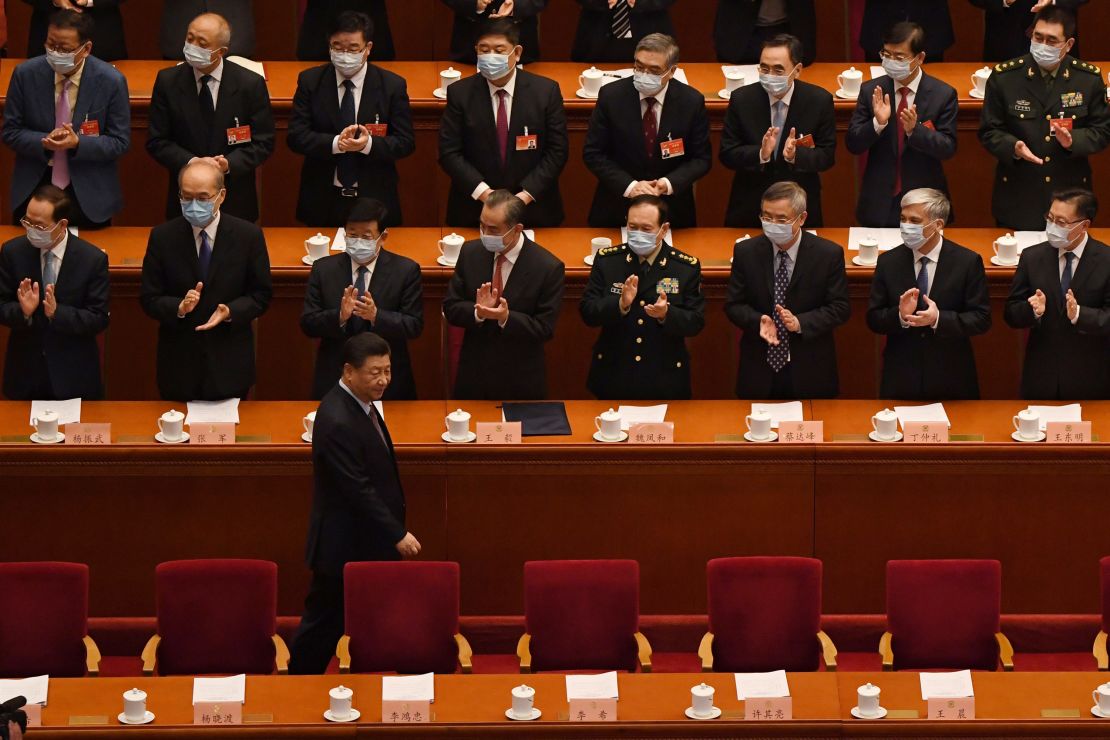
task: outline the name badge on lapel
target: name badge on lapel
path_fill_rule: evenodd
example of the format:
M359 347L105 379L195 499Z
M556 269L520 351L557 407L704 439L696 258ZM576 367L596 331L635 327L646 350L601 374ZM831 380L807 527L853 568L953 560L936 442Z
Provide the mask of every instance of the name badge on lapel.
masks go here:
M668 134L668 139L664 141L660 142L661 158L666 159L682 157L685 153L683 138L673 139Z
M657 284L657 293L675 294L679 294L679 283L677 278L670 277L666 277L659 280Z
M80 125L79 130L80 134L84 136L98 137L100 134L99 123L97 119L89 120L87 115L85 121Z
M374 124L363 124L370 136L375 137L385 137L388 132L388 124L380 123L380 115L376 115Z
M517 136L516 138L515 151L523 151L538 150L538 137L534 134L529 135L528 127L524 127L524 132L522 136Z
M229 146L245 143L249 143L252 139L251 129L250 125L240 126L238 116L235 119L235 126L226 129L227 141Z
M936 131L935 126L931 120L926 120L921 123L922 126L932 131Z
M1069 132L1073 130L1074 122L1074 118L1065 118L1062 112L1060 117L1050 119L1050 128L1061 129L1067 129Z
M795 139L795 146L801 148L815 148L815 142L812 134L807 134Z

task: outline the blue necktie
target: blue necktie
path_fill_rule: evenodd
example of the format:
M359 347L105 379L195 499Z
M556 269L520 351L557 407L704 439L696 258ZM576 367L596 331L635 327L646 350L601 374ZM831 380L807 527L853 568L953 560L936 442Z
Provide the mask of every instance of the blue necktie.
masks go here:
M917 288L919 292L917 307L918 311L926 310L927 305L924 298L928 294L929 282L927 267L930 261L928 257L923 256L920 261L920 267L917 276Z
M367 284L366 277L369 269L365 266L360 266L357 271L357 278L355 283L355 287L358 297L361 298L365 295L367 288Z
M45 260L45 264L43 272L43 286L56 284L56 271L55 262L57 258L51 250L44 253Z
M789 355L789 335L784 323L777 312L772 309L772 318L777 330L778 345L769 345L767 349L767 360L774 372L779 372L787 363ZM776 248L778 259L778 265L774 278L774 303L785 307L787 289L789 284L789 268L790 258L789 254Z
M212 249L207 232L201 229L200 236L201 241L200 248L198 255L201 279L206 281L210 264L212 253Z
M337 178L344 188L354 188L357 182L358 153L353 152L347 152L338 154L337 167ZM345 90L340 107L340 120L344 127L357 123L355 102L354 83L350 80L344 80L342 84Z
M1064 253L1065 261L1065 266L1061 278L1061 299L1066 306L1066 297L1073 275L1073 262L1075 255L1073 252L1069 251Z

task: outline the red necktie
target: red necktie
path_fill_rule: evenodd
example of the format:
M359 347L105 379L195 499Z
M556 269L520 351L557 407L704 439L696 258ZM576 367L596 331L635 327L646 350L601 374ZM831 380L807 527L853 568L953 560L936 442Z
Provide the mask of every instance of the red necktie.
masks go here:
M503 293L503 283L502 272L503 266L508 259L503 254L499 254L496 259L493 280L493 288L500 299Z
M657 101L652 96L644 99L646 106L642 121L643 125L643 134L647 157L650 159L655 157L655 145L658 133L657 121L654 109Z
M896 134L897 148L896 171L894 190L894 194L897 195L901 193L902 187L901 177L902 171L902 155L905 147L906 137L901 124L901 114L906 110L910 88L904 86L898 89L900 96L897 108L896 119L893 123L897 126Z
M498 98L496 126L497 132L497 138L501 164L505 164L507 156L508 128L508 118L506 106L507 91L503 90L498 90L496 94Z

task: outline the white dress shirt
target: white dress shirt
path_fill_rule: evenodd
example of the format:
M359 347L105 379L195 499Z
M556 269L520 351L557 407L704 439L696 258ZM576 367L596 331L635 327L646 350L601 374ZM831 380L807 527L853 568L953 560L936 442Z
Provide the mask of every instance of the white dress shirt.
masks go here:
M502 288L502 294L498 298L503 297L505 287L507 287L510 275L523 247L525 237L521 232L516 243L506 251L495 256L493 270L490 275L490 281L492 284L498 258L502 253L507 261L501 267ZM475 319L477 323L482 323L485 319L479 316L475 307ZM507 317L505 322L499 322L499 326L503 329L507 321Z
M358 273L360 268L365 267L367 271L366 276L366 288L369 292L370 281L373 275L376 266L377 258L377 254L374 259L365 265L360 265L351 258L351 286L357 285Z
M224 64L222 59L215 70L209 73L212 79L208 84L211 94L214 108L216 107L222 78L222 73L224 70ZM199 97L201 89L201 78L206 74L194 68L193 69L197 87L197 93Z
M352 93L354 97L355 116L357 121L365 79L369 65L367 61L356 74L349 78L345 77L336 70L337 98L341 107L346 90L343 83L348 79L355 84ZM343 153L339 148L340 135L338 134L333 138L332 149L333 156ZM368 136L366 146L357 152L368 156L372 147L373 137ZM337 171L332 182L337 187L342 187ZM357 187L357 181L354 186Z
M919 68L913 79L908 83L904 84L894 80L894 95L891 100L891 117L886 124L880 124L873 115L873 126L876 133L880 135L893 120L900 125L900 122L895 121L899 103L900 89L904 86L909 88L906 103L907 108L914 105L917 93L923 74L922 70Z
M785 128L785 122L789 115L789 111L795 86L792 81L789 89L781 99L778 99L769 93L767 93L769 99L771 122L774 123L774 107L776 103L781 102L785 105L783 113L783 123ZM761 154L760 159L760 164L766 164L770 162L770 158L764 159ZM779 131L779 137L781 138L785 131ZM776 141L776 149L777 151L779 141Z
M653 95L639 94L640 106L640 117L642 122L643 117L647 111L647 105L644 101L649 98L654 98L656 102L654 109L657 125L657 136L659 131L659 125L662 120L662 113L666 94L669 87L669 81L660 91ZM666 195L673 195L673 187L668 178L664 177L658 180L666 185ZM622 197L629 198L631 192L640 181L633 180L626 188ZM657 140L656 147L659 148L659 140Z

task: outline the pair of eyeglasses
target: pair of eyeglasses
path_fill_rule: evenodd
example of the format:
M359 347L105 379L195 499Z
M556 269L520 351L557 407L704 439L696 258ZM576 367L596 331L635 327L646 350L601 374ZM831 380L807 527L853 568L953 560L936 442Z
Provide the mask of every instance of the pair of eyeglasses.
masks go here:
M54 229L57 223L46 226L41 225L31 222L25 217L20 220L20 224L27 229L33 229L42 232L48 232Z

